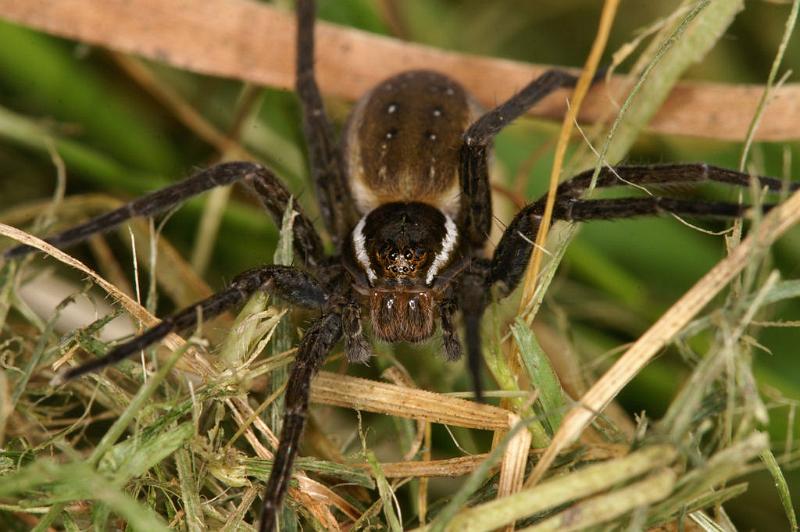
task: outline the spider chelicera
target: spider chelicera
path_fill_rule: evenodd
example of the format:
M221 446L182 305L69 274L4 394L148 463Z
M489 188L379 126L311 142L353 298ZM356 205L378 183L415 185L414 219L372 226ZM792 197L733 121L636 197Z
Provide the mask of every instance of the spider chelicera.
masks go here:
M575 76L557 69L545 73L502 104L484 114L459 84L436 71L403 72L379 84L356 104L338 146L334 140L315 79L313 61L314 1L298 0L296 88L304 111L304 128L322 219L336 252L326 256L322 239L307 216L299 211L293 227L296 266L263 265L240 274L224 290L164 319L161 323L99 358L64 372L63 379L71 379L122 360L176 331L188 329L245 301L253 293L262 290L276 294L291 304L320 312L303 336L287 384L282 433L263 501L261 530L272 530L288 486L307 412L311 379L341 338L348 361L365 363L372 354L361 321L368 317L374 336L388 342L420 342L440 331L446 360L460 359L463 350L456 328L457 316L463 325L467 357L477 399L482 395L479 374L481 356L480 321L493 289L496 297L506 297L519 283L526 269L544 208L543 198L524 207L511 221L491 256L485 252L492 217L487 158L495 135L551 91L575 84ZM65 247L112 228L133 217L156 215L195 195L212 188L240 182L249 186L278 224L291 199L288 190L268 168L247 161L220 164L47 239L54 246ZM580 198L592 181L592 172L581 173L559 186L554 219L572 221L626 218L667 213L706 217L739 217L748 207L738 204L653 196L588 200ZM659 185L713 181L741 187L750 186L752 176L703 164L605 167L597 177L596 186ZM757 177L758 185L777 192L785 185L778 179ZM22 245L5 252L5 258L18 257L32 250Z

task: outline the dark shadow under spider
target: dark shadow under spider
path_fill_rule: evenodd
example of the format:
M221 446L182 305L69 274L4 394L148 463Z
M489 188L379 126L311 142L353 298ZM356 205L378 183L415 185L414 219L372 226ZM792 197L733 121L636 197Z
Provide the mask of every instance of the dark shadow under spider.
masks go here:
M498 107L477 117L469 115L470 98L457 83L435 72L417 71L400 74L382 83L356 105L340 147L335 141L313 73L314 3L310 0L298 1L298 48L296 88L301 102L312 177L324 223L336 251L326 256L323 242L310 220L298 206L292 234L297 266L263 265L239 274L225 289L190 307L176 313L104 356L62 373L65 381L99 369L131 356L173 332L196 327L199 316L207 320L243 303L251 294L264 289L292 304L321 312L302 337L286 389L283 428L263 502L261 531L273 530L290 478L308 407L310 381L342 337L348 361L365 362L372 354L362 328L362 308L368 308L375 334L387 341L420 341L432 335L433 320L437 317L446 360L461 357L461 342L456 331L457 314L461 315L469 367L477 397L481 399L480 370L481 354L480 321L493 286L499 298L508 295L518 285L527 266L544 208L544 197L522 208L508 225L491 258L484 252L492 218L487 159L494 136L545 96L558 88L574 86L575 76L559 70L548 71ZM239 182L246 184L279 225L290 198L287 188L269 169L256 163L234 162L219 164L47 239L53 246L66 247L113 228L133 217L154 216L206 190ZM660 196L608 199L582 199L594 172L586 171L559 185L553 218L568 221L610 220L670 213L689 216L731 218L742 216L749 207L731 203L669 198ZM752 180L771 191L796 190L800 185L766 177L758 177L704 164L673 164L602 168L595 185L602 188L633 184L642 186L710 182L748 188ZM411 173L404 196L385 175L391 166ZM422 108L433 125L418 131L407 117ZM21 245L4 253L6 259L24 256L33 249ZM439 154L444 161L430 162L423 154ZM445 192L457 187L457 206ZM448 114L447 125L434 120ZM371 205L370 194L380 197ZM387 237L387 230L402 234ZM381 154L377 163L371 153Z

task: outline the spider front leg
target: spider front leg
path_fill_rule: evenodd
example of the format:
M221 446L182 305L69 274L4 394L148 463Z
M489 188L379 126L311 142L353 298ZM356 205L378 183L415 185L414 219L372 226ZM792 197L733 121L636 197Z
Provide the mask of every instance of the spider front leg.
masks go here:
M786 186L789 191L797 190L800 186L799 182L786 182L772 177L756 176L703 163L680 163L676 164L605 166L601 168L596 179L595 186L599 188L632 185L646 186L651 185L659 186L681 184L696 184L712 182L741 187L748 187L753 179L759 187L767 187L770 191L779 192ZM594 173L593 169L580 173L559 185L557 192L558 198L578 198L590 187Z
M342 335L342 316L335 312L329 312L318 319L306 332L300 344L296 358L287 383L285 398L285 409L279 446L275 453L272 469L266 486L260 525L260 532L272 532L276 526L277 516L291 479L293 464L298 452L298 447L307 416L311 381L318 371L325 359Z
M296 47L296 88L303 110L303 128L308 147L311 173L315 184L322 217L334 243L337 247L358 220L344 170L344 165L339 147L334 138L332 128L326 114L314 73L314 44L315 2L311 0L297 0L297 21L298 29Z
M224 186L243 181L251 186L264 206L276 222L280 224L290 196L289 192L270 170L261 165L248 162L230 162L215 165L173 185L136 199L110 212L94 217L86 222L45 239L50 244L63 248L80 242L95 234L105 233L132 218L159 214L203 192L219 186ZM312 265L321 264L324 257L322 243L311 222L300 210L298 206L293 206L298 213L293 226L295 251L304 263ZM6 251L3 255L6 259L24 256L36 249L21 244Z
M483 392L480 374L482 355L481 326L482 317L488 302L488 290L489 262L484 259L472 259L471 265L458 277L458 301L461 308L467 354L467 363L472 379L475 396L478 401L483 401Z
M196 326L199 319L210 319L242 303L251 295L259 290L266 290L279 296L292 304L309 308L321 308L327 302L328 296L322 286L309 274L288 266L271 265L252 269L237 276L227 288L192 306L182 310L163 320L140 335L116 347L105 356L68 370L58 376L57 381L69 380L114 364L133 355L167 336L170 332L188 329Z
M504 128L527 111L543 98L559 88L575 86L578 77L560 70L550 70L541 75L505 102L483 115L468 128L464 135L460 153L460 176L462 195L462 201L459 226L464 230L465 236L472 247L481 250L489 234L492 220L491 195L488 171L488 153L494 137Z
M443 350L446 360L450 362L455 361L460 359L462 355L462 348L457 334L454 320L457 309L457 303L454 298L449 297L440 304L439 310L440 320L440 325L442 333Z
M610 220L667 214L683 215L710 218L734 218L743 216L751 206L739 204L698 200L689 200L655 196L636 198L629 198L586 200L575 199L568 196L557 197L553 213L553 220L575 221ZM518 285L528 264L545 206L545 197L522 209L508 226L495 250L491 263L489 278L489 286L497 283L503 287L503 295L507 295ZM766 210L772 208L774 203L761 206Z

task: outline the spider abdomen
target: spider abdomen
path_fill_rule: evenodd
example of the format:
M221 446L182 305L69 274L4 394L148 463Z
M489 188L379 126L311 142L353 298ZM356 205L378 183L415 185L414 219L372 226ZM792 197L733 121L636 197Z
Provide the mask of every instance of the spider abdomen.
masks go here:
M409 71L387 79L359 100L348 122L344 136L344 156L351 190L360 213L365 214L383 204L395 202L419 202L432 205L454 218L458 212L460 192L458 175L459 163L459 151L464 131L477 116L478 107L460 85L444 75L430 71Z

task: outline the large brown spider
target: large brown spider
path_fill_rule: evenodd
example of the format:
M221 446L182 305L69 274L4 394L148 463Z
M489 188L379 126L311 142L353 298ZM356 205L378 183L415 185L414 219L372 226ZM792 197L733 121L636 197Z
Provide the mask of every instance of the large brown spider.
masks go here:
M409 71L387 79L361 98L352 112L340 144L335 142L314 76L314 1L298 0L297 90L304 110L304 127L322 219L335 251L326 256L322 240L310 220L299 210L293 229L296 266L263 265L240 274L224 290L164 319L161 323L99 358L64 372L63 379L71 379L113 364L164 338L170 332L188 329L237 305L259 290L270 291L292 304L320 312L303 337L288 381L280 443L264 496L261 531L273 530L291 475L307 413L310 382L336 344L343 338L347 360L364 363L372 355L361 320L367 316L376 337L389 342L421 342L441 329L445 359L460 359L463 350L456 330L457 316L463 324L467 357L477 399L482 395L479 373L481 357L480 321L492 290L503 298L516 288L526 269L544 207L544 200L535 201L517 212L490 258L485 251L492 215L487 159L495 135L553 90L574 85L576 77L558 69L545 73L507 101L483 113L460 84L434 71ZM112 228L133 217L158 214L205 190L238 182L247 184L278 223L291 199L288 190L269 169L254 163L235 162L217 165L46 240L55 246L65 247ZM660 197L581 200L592 179L591 171L575 176L559 186L554 218L572 221L627 218L668 213L706 217L740 217L748 207L739 204ZM711 181L742 187L750 186L750 175L702 164L609 167L600 172L595 186L610 187L626 184L657 185ZM757 178L760 185L776 192L784 185L778 179ZM6 258L22 256L31 249L21 245L5 253Z

